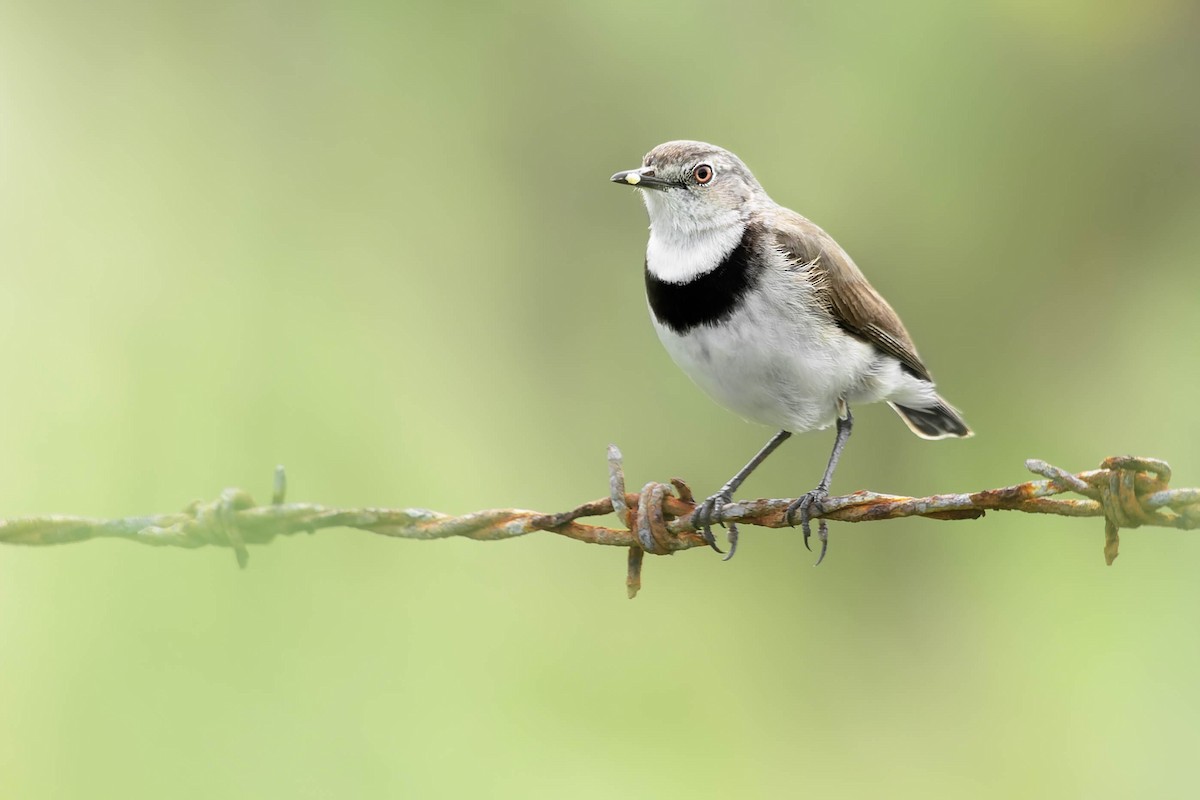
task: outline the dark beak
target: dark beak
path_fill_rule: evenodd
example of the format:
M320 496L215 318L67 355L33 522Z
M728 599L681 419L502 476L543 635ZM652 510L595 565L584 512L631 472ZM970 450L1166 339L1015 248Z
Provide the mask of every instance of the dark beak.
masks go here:
M637 169L622 171L613 175L610 180L615 183L624 184L641 188L660 190L665 190L676 185L670 182L656 177L653 168L644 167Z

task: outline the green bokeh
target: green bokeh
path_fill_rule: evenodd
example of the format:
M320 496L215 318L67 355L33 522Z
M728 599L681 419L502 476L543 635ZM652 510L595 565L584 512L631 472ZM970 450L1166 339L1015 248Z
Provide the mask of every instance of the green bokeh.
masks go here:
M1080 470L1127 451L1171 460L1179 486L1200 485L1200 268L1200 16L1191 2L921 3L538 3L470 8L379 3L6 3L0 28L0 517L56 512L109 516L172 510L234 484L266 497L274 464L288 465L293 499L345 505L563 509L605 493L604 445L621 444L632 484L682 474L710 492L770 434L712 405L668 360L649 327L640 285L645 212L606 178L666 138L704 138L739 152L774 196L830 229L903 315L943 389L979 433L970 441L929 444L912 437L885 407L864 409L834 487L923 494L1012 484L1029 456ZM617 797L1194 797L1200 699L1200 538L1172 531L1126 531L1118 564L1104 567L1100 522L995 514L980 522L834 525L830 558L816 571L796 534L747 529L738 559L726 565L705 551L648 560L643 595L624 600L624 554L544 536L500 544L403 542L336 530L256 548L244 573L227 550L167 551L114 542L0 551L0 795L16 798ZM816 482L830 443L830 432L793 440L746 487L750 495L793 496Z

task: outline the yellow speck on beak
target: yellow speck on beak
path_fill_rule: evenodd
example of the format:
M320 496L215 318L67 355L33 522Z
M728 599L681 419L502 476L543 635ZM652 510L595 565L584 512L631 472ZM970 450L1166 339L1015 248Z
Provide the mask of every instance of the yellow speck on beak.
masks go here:
M628 184L632 185L636 185L640 183L641 177L637 172L631 172L625 176L625 180Z

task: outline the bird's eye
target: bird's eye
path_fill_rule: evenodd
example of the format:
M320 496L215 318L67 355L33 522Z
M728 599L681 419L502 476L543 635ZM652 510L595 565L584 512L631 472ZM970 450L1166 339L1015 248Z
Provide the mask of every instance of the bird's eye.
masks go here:
M693 179L699 184L706 184L711 181L714 173L712 167L706 164L700 164L693 169Z

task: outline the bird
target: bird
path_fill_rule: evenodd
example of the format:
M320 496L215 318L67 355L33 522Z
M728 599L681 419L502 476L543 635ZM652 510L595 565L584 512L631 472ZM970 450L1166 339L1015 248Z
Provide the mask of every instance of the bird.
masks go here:
M675 363L714 401L744 418L778 430L748 463L693 511L692 523L712 548L720 553L711 529L716 523L728 529L729 559L736 553L738 532L733 520L726 527L722 511L752 472L792 434L837 427L827 467L817 485L787 506L786 521L795 526L797 512L807 548L813 511L820 512L853 426L852 406L887 401L914 434L925 439L963 438L974 435L959 411L942 398L899 316L869 282L844 249L816 223L772 200L742 160L726 149L700 141L676 140L655 146L636 168L615 173L610 181L638 189L651 222L644 265L647 302L656 334ZM819 518L820 565L829 544L824 517Z

